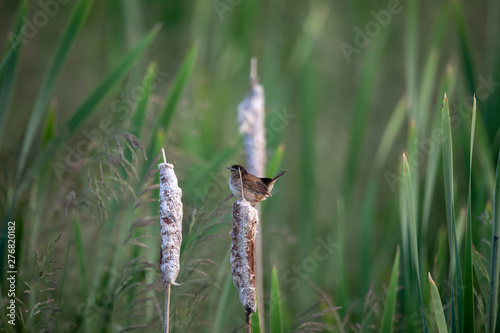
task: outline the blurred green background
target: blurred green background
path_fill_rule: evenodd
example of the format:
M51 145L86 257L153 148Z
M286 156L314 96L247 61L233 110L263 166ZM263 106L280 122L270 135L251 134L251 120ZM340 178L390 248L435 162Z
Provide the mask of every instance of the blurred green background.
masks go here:
M173 288L173 326L176 331L231 331L241 328L243 311L231 279L228 254L231 223L227 165L246 163L237 123L237 106L248 92L250 57L258 57L258 75L265 90L268 167L268 176L288 168L263 206L262 226L265 294L270 295L272 268L276 267L281 295L283 330L304 329L306 322L317 321L321 330L378 331L397 247L405 247L400 197L402 152L408 152L412 171L422 283L422 303L399 290L394 319L395 330L421 331L421 323L411 324L411 314L430 305L427 272L437 275L449 326L452 319L450 297L442 295L453 280L448 274L446 198L440 142L430 140L433 129L440 128L443 95L446 91L451 111L454 154L455 207L459 244L463 244L467 203L472 95L477 97L476 143L472 174L472 239L477 255L490 262L491 219L497 153L500 143L500 3L494 0L469 3L464 1L248 1L244 0L190 1L14 1L0 1L0 43L2 50L0 93L1 146L0 205L5 220L15 220L18 272L17 295L22 316L15 327L1 324L8 331L75 331L107 331L161 329L163 293L156 266L159 256L156 161L161 147L165 147L168 162L173 163L183 192L184 214L184 240L179 288ZM400 278L398 286L416 287L408 257L402 261L411 280ZM317 248L326 242L335 243L326 259L318 259ZM476 276L474 286L485 301L485 282ZM312 319L309 315L333 306L343 307ZM12 32L25 38L12 53ZM25 23L24 35L16 32L20 21ZM2 304L8 301L2 277ZM264 309L268 327L272 305ZM479 331L485 330L484 320L475 325Z

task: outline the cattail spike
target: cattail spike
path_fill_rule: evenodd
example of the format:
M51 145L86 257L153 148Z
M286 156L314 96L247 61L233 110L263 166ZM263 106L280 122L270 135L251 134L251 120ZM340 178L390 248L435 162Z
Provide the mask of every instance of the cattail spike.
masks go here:
M258 83L257 72L257 59L252 57L250 75L250 90L243 101L238 106L238 115L239 131L244 137L244 141L248 171L256 176L261 177L265 176L266 156L265 121L265 105L264 89L262 85Z
M158 165L160 172L160 207L161 229L161 251L159 268L162 276L162 284L166 289L169 283L177 285L175 282L180 268L179 262L182 239L182 229L183 207L181 199L182 195L182 191L179 187L177 178L175 174L173 165L165 162ZM163 150L164 161L165 155Z
M258 212L247 200L239 199L233 206L233 221L231 255L230 259L234 285L238 288L240 300L244 307L248 317L255 312L257 307L256 301L255 262L255 237L258 221Z

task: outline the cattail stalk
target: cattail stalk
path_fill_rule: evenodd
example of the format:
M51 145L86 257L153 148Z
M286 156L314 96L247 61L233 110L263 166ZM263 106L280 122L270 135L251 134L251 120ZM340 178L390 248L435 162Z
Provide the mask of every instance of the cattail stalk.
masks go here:
M244 142L247 164L247 169L250 173L260 177L264 177L266 169L266 140L265 117L265 102L264 89L262 85L258 83L257 66L257 59L252 57L250 69L250 90L244 100L238 106L238 113L239 131L244 137ZM263 272L262 249L262 235L260 223L258 227L255 245L256 250L255 252L258 304L259 309L263 309L264 290L263 289ZM265 328L263 311L259 311L259 322L263 333Z
M231 231L232 239L231 254L230 259L233 278L233 282L239 293L239 298L245 309L246 328L246 332L251 332L251 315L256 312L257 306L257 300L255 276L255 237L259 220L258 216L258 212L249 202L242 198L234 203L232 213L233 218L232 233Z
M180 251L182 240L182 229L183 207L181 199L182 195L182 191L179 187L177 178L174 171L174 166L166 162L165 153L162 148L163 158L164 162L159 164L160 174L160 197L161 241L160 261L159 266L162 278L162 285L166 288L165 299L165 307L164 332L169 332L170 290L171 284L177 285L176 280L180 267L179 263Z

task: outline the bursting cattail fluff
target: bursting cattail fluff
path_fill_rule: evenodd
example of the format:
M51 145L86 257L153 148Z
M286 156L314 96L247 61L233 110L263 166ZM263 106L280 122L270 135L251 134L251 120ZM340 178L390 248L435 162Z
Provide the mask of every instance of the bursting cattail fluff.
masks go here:
M262 85L258 83L257 72L257 60L253 57L251 62L250 83L250 90L244 100L238 106L238 115L239 131L244 137L244 141L248 171L253 174L261 177L265 175L266 158L265 119L265 104L264 89Z
M241 199L234 203L232 212L233 221L231 255L230 259L234 285L238 288L240 300L248 316L256 312L256 294L255 271L255 259L254 255L256 230L258 222L258 212L247 200Z
M159 164L160 174L160 196L161 240L161 251L159 268L162 276L162 285L166 288L168 283L176 285L175 281L177 277L180 268L179 261L182 238L182 229L183 207L181 199L182 195L182 191L179 187L177 178L174 171L174 165L165 162Z

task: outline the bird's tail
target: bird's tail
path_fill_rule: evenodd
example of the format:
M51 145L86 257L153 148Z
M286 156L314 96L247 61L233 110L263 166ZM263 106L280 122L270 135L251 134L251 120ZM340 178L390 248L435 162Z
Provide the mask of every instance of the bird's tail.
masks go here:
M274 181L285 173L287 171L286 169L282 171L275 176L272 180L273 181Z

